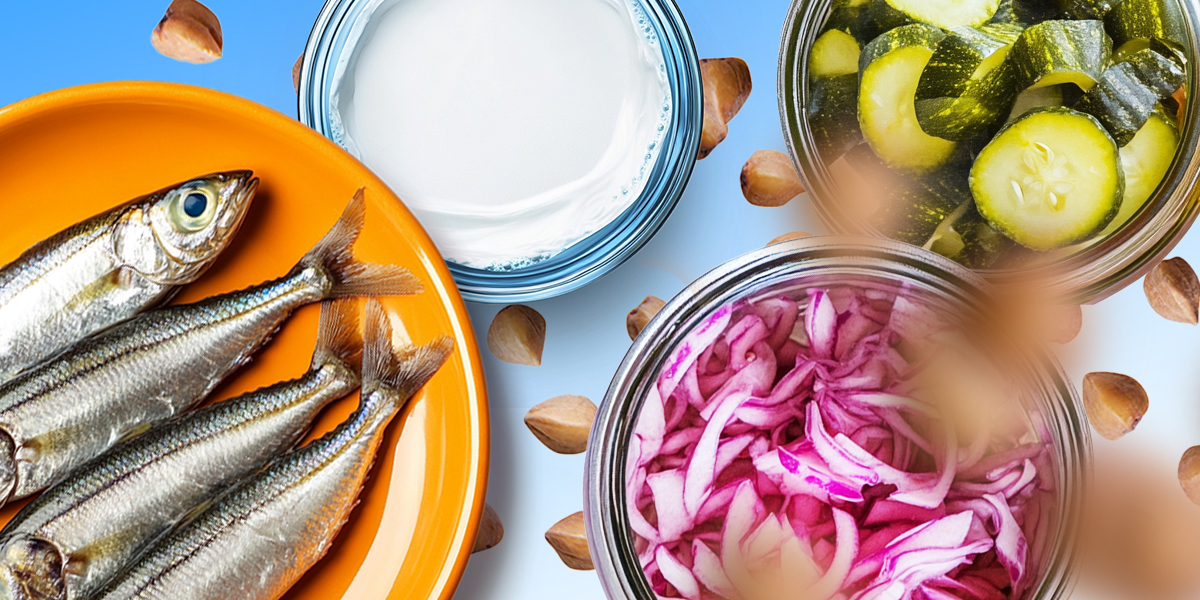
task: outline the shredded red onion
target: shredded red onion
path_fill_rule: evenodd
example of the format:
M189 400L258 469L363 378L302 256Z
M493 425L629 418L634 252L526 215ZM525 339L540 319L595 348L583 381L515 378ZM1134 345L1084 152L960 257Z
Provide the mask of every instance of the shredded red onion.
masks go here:
M953 420L913 389L912 374L920 369L896 349L905 340L928 340L946 327L930 310L913 300L873 290L838 288L811 291L803 303L783 295L724 307L713 314L674 349L646 401L630 443L626 500L639 558L653 589L660 598L751 600L1001 600L1021 598L1037 577L1036 553L1042 546L1053 503L1048 436L991 435L986 439L959 440Z

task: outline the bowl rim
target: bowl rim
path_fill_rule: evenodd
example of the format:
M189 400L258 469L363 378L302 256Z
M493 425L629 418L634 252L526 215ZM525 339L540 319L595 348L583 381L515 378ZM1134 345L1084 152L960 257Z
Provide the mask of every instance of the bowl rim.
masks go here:
M666 66L673 107L671 123L661 142L662 148L640 198L605 227L546 260L509 271L487 271L447 262L464 298L473 302L502 304L543 300L561 296L586 286L621 266L649 243L666 222L686 190L694 168L701 141L704 99L699 57L691 31L676 0L628 0L640 5L655 28ZM329 91L334 70L349 61L352 53L341 47L341 39L360 26L357 8L369 8L382 0L327 0L311 31L300 68L298 112L301 122L333 140L336 134L330 123Z

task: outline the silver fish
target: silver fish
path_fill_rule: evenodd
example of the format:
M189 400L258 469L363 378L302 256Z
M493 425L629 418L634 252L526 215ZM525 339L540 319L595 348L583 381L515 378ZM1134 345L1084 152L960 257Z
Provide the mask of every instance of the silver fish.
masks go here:
M125 320L167 299L178 287L195 281L228 245L242 223L259 182L249 170L206 175L144 196L85 220L37 244L0 270L0 382L59 352L75 342Z
M408 348L393 354L387 318L377 303L370 300L367 311L361 406L343 423L322 438L285 455L263 471L233 488L190 522L166 536L93 598L108 600L156 599L189 600L273 600L281 597L310 568L321 559L348 518L384 436L385 427L414 394L441 366L453 347L446 337L418 349Z
M299 442L321 409L358 388L362 345L355 316L344 300L323 302L316 350L309 370L302 378L281 383L192 412L115 446L39 496L0 531L0 577L12 600L75 600L93 592L137 556L138 552L220 491L255 472Z
M418 292L421 284L405 268L357 263L349 249L362 229L365 208L360 190L331 231L283 278L188 305L172 306L149 311L86 340L0 386L0 502L26 496L52 484L139 429L180 414L202 400L219 382L251 358L296 308L326 299L365 295L398 295Z

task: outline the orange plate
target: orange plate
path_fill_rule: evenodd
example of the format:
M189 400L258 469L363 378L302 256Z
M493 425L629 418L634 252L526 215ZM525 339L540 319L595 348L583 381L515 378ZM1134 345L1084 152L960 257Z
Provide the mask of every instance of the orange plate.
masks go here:
M240 234L207 275L182 291L177 301L188 302L283 275L331 227L356 190L365 185L368 210L366 227L354 250L361 259L405 265L426 285L421 295L386 300L416 344L450 334L458 350L392 428L351 522L340 533L329 555L286 596L289 600L450 598L469 556L484 498L488 457L488 420L481 363L467 313L444 262L424 230L384 183L340 148L290 118L249 101L204 89L170 84L125 82L70 88L30 99L0 110L0 209L4 214L0 236L0 263L10 261L28 246L76 222L132 198L199 175L219 170L252 169L263 181ZM303 374L314 346L319 308L311 305L296 314L263 352L213 395L218 400ZM324 433L352 411L358 400L350 397L325 412L314 431ZM7 522L19 505L0 512L0 521Z

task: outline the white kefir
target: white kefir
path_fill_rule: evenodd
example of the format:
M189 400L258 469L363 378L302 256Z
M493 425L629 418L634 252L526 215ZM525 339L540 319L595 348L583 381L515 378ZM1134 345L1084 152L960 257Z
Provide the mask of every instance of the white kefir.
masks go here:
M521 267L552 256L610 224L638 199L657 158L672 110L662 51L638 0L383 0L374 8L351 62L338 72L337 105L343 143L386 182L416 214L448 260L471 267L501 269Z

